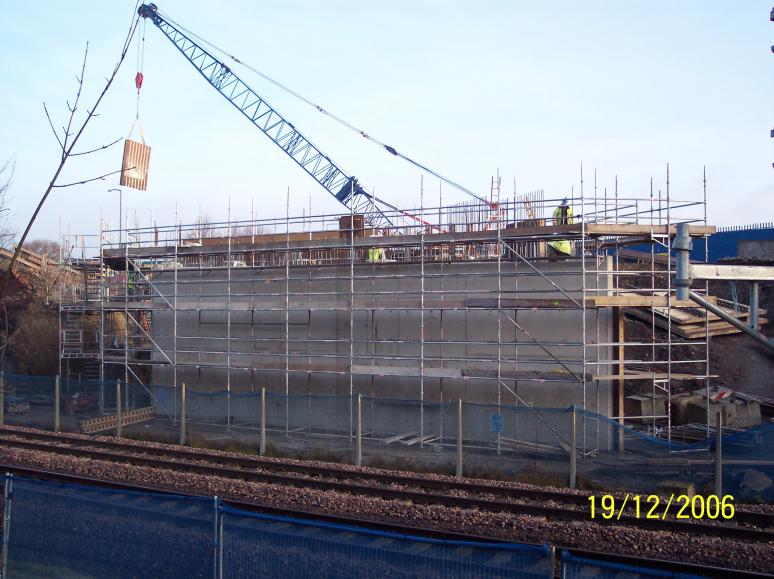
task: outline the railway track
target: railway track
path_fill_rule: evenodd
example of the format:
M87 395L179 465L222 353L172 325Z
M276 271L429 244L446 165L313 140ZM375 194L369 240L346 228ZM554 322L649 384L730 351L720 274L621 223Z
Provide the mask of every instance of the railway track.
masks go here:
M421 504L575 521L590 521L587 495L564 493L556 490L515 488L496 484L461 480L430 478L386 471L357 470L339 465L314 465L280 461L258 457L225 455L193 448L151 445L126 439L107 440L78 435L62 434L2 427L0 431L0 446L131 465L262 483L269 483ZM639 518L631 514L623 514L615 520L593 519L601 525L626 525L650 530L678 532L763 542L774 541L774 514L737 510L733 522L687 522L670 518L662 519Z
M373 529L443 539L468 541L472 540L488 543L505 543L510 542L500 538L398 524L357 517L326 514L295 509L276 507L232 497L226 497L223 502L231 506L248 511L265 513L309 520L323 521L346 525L356 525ZM563 549L576 556L592 559L599 559L625 565L631 565L657 569L662 571L714 578L735 579L753 579L771 576L766 574L662 559L639 557L568 547L556 547L557 553ZM137 491L162 494L180 494L167 488L144 484L132 484L94 477L88 477L14 465L0 464L0 471L32 478L90 486L97 486L121 490ZM209 498L209 496L191 492L190 496ZM558 564L555 577L560 577Z

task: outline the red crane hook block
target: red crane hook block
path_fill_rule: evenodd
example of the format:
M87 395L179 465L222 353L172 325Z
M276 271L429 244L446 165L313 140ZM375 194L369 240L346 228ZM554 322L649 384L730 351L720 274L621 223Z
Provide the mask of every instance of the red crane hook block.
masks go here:
M141 72L137 72L135 79L135 81L136 87L138 91L141 89L143 80L143 75Z

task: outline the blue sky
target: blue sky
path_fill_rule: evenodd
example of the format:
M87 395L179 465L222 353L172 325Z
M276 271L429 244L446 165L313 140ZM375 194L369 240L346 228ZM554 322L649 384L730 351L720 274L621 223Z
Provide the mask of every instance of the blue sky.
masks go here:
M710 220L720 226L774 219L774 140L768 136L774 125L774 23L768 22L772 1L630 1L608 2L426 1L364 2L240 1L202 2L159 0L160 9L191 30L402 151L477 191L488 192L490 178L499 168L507 195L512 193L514 175L518 193L541 188L552 198L578 187L580 163L585 166L587 187L596 166L601 186L611 187L617 174L622 195L646 195L650 177L663 188L666 162L670 163L672 196L700 200L702 166L707 164ZM152 156L148 192L123 191L132 221L167 223L194 220L200 212L225 220L230 197L233 217L249 218L252 203L260 217L285 215L285 190L291 189L291 213L299 213L311 200L314 213L341 211L335 201L201 79L158 29L147 23L140 115ZM134 1L77 1L68 2L0 3L0 105L0 160L15 159L15 174L11 192L11 222L20 231L58 163L58 149L41 106L45 101L59 126L66 120L65 99L71 100L85 42L90 41L84 105L92 103L114 64L135 7ZM402 207L419 206L420 171L380 150L245 70L234 70L332 158L380 196ZM96 232L101 212L114 222L117 216L116 178L53 192L30 237L56 238L61 224L73 232ZM136 46L132 48L119 77L81 143L90 149L126 135L135 113ZM120 168L120 145L98 154L72 159L60 182L83 179ZM444 202L462 201L466 195L444 185ZM438 182L428 177L425 182L437 200Z

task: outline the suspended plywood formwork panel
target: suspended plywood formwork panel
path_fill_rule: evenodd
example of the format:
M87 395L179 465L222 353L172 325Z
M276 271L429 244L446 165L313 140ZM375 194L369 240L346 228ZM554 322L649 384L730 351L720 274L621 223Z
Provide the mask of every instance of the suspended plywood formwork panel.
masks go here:
M147 181L151 147L145 144L128 139L125 140L120 185L125 186L144 191L147 190Z

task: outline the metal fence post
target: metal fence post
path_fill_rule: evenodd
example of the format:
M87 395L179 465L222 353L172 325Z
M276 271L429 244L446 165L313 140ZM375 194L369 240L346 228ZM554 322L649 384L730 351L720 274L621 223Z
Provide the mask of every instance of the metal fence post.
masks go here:
M362 466L362 394L358 392L357 403L356 428L356 443L355 466L359 467Z
M7 472L4 485L3 531L2 554L2 578L7 578L8 551L10 535L10 529L12 505L13 491L12 487L13 483L13 475Z
M122 418L121 395L121 383L118 379L116 382L116 437L122 437Z
M463 473L463 451L462 447L463 435L463 424L462 420L463 410L463 406L462 399L460 398L457 405L457 430L456 453L456 477L462 477Z
M549 558L551 562L550 566L552 570L557 568L556 567L556 549L554 546L550 546L552 547L549 547ZM564 577L564 573L563 572L562 577ZM564 567L564 565L561 566Z
M182 382L181 387L180 427L179 438L179 445L186 445L186 416L187 412L186 393L186 386L185 382Z
M5 383L5 373L0 371L0 426L4 426L4 405Z
M259 451L261 456L265 455L266 451L266 391L265 387L261 387L260 406L260 442Z
M220 523L221 516L220 513L220 499L217 495L213 497L214 516L213 539L213 577L216 579L222 579L222 573L221 560L222 555L221 548L222 540L222 527Z
M61 392L60 377L58 374L55 378L54 393L54 431L59 433L60 429L60 404Z
M224 515L219 513L218 522L218 578L223 579L224 573L223 567L224 549L223 533L224 519Z
M723 426L722 407L720 407L717 416L717 420L715 452L715 493L722 501L723 491L722 468L722 430Z
M577 468L576 460L577 438L576 413L576 406L572 405L570 408L571 412L570 433L570 446L569 450L570 456L570 464L569 487L573 489L576 488Z

